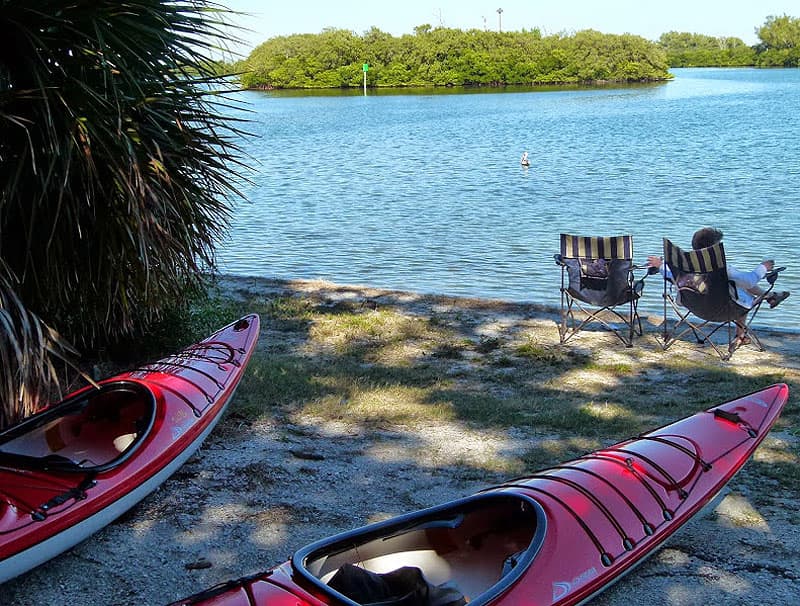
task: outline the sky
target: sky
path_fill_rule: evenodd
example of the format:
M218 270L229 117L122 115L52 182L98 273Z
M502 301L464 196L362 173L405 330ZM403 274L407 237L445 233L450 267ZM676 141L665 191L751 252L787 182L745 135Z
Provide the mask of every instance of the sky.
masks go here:
M755 31L770 15L800 17L800 3L796 0L669 0L655 3L642 0L458 0L387 0L355 1L341 0L215 0L231 10L247 14L233 18L233 22L248 29L237 34L245 43L237 50L246 54L256 46L271 37L296 33L318 33L327 27L346 29L360 34L374 26L396 36L411 34L416 26L426 24L462 29L499 29L510 31L538 28L545 34L594 29L604 33L617 34L630 33L656 41L665 32L674 31L737 37L749 45L759 42Z

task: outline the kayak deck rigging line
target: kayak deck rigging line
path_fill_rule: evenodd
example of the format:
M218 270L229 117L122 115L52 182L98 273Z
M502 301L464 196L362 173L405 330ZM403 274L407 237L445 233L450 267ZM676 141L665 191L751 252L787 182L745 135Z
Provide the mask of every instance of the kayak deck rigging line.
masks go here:
M638 480L640 484L644 487L661 509L664 519L668 521L672 519L674 514L667 506L667 504L655 490L638 471L637 469L629 467L624 461L614 457L606 456L601 452L584 455L580 459L589 460L596 460L608 462L617 465L630 472L632 476Z
M225 389L225 384L210 373L194 366L188 362L195 361L207 362L216 365L217 369L224 372L229 370L225 365L232 365L231 373L241 365L236 359L236 353L242 354L241 348L236 349L225 343L212 341L191 346L178 353L163 360L134 369L131 373L146 379L180 398L192 411L196 418L201 417L205 408L201 409L191 399L179 389L171 385L171 379L176 378L192 386L204 397L207 404L213 402L220 392ZM216 391L212 392L204 388L199 381L186 376L192 372L209 381L214 385ZM158 375L166 375L163 381ZM184 372L174 372L177 369Z
M52 508L62 505L71 500L75 502L81 501L87 498L87 491L97 485L96 476L96 472L89 472L86 477L77 486L66 491L52 498L38 507L31 515L33 521L44 521Z
M542 479L564 484L572 488L590 501L599 509L612 525L622 540L623 547L628 551L634 548L635 542L626 534L624 529L616 518L597 496L591 493L587 487L582 486L576 482L553 474L543 473L534 473L527 477L534 479Z
M576 465L557 465L550 468L556 470L566 470L584 473L589 475L603 483L611 489L615 494L621 498L640 521L646 536L650 536L654 534L655 530L652 524L648 522L641 510L632 502L628 496L606 477L582 466Z
M685 486L698 479L698 473L710 472L714 465L702 458L700 446L690 438L673 434L664 434L656 436L640 435L638 441L650 441L673 449L692 460L692 468L683 479L678 480L651 457L630 448L630 442L582 456L567 464L555 466L545 471L574 471L587 474L610 486L640 521L646 536L652 536L661 524L653 524L648 521L641 510L611 482L601 474L581 466L581 462L594 460L618 465L630 472L656 501L662 511L665 523L674 520L675 511L671 510L649 481L653 482L668 492L673 491L682 502L690 496ZM539 480L568 486L592 504L608 521L622 540L622 547L626 552L635 549L636 541L627 535L620 521L601 500L586 487L573 480L550 473L534 473L520 479L504 483L500 487L520 486L551 498L557 502L577 521L597 550L603 566L610 567L621 554L613 555L607 552L597 535L583 519L576 509L564 499L539 485L531 485L531 481ZM727 415L721 417L742 425L742 421L738 415ZM654 469L658 474L651 473L641 465L637 465L637 459ZM691 449L668 438L684 440L692 445ZM626 456L618 457L616 452ZM736 421L729 417L736 416Z
M633 470L635 466L634 456L640 459L653 468L666 479L666 482L645 470L642 473L667 490L673 490L677 491L678 497L682 500L687 499L688 493L682 488L692 479L692 474L688 474L683 480L679 481L672 477L673 476L651 458L635 451L631 451L624 448L609 449L611 453L618 452L624 454L633 455L624 458L624 463L629 469ZM695 471L698 467L697 460L693 458L695 465Z

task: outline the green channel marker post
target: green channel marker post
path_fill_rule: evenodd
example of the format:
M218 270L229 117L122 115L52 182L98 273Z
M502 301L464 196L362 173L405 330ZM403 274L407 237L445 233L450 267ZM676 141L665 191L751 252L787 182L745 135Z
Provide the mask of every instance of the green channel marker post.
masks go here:
M368 95L367 94L367 72L369 68L369 64L364 62L363 67L363 84L364 96Z

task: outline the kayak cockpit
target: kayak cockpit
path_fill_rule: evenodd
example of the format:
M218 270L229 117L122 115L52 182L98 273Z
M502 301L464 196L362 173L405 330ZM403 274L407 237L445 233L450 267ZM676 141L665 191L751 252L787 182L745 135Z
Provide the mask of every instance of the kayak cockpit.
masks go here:
M540 504L524 496L501 492L486 493L370 526L315 543L297 552L292 561L293 568L314 585L327 592L332 592L350 604L367 604L431 606L459 606L467 603L484 603L506 589L522 575L537 554L544 540L546 517Z
M23 421L0 433L0 464L51 471L68 472L102 472L117 466L129 458L151 431L156 417L156 403L152 392L141 384L130 381L117 381L101 385L100 389L87 390Z

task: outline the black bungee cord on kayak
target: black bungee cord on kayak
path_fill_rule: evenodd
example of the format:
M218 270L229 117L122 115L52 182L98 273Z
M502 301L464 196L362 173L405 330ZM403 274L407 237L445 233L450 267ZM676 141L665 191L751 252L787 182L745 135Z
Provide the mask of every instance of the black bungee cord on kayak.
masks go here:
M589 500L592 504L600 510L608 520L620 536L623 546L627 552L632 550L635 545L635 541L627 535L619 522L610 511L605 504L593 494L587 488L572 480L552 474L535 474L527 476L532 479L543 479L563 484L572 488Z
M159 385L159 387L175 395L189 406L196 418L202 417L203 411L194 404L188 397L179 390L162 381L157 380L157 373L163 373L181 380L191 385L200 392L209 404L214 401L219 392L225 388L224 384L210 374L189 364L184 363L177 360L205 360L216 365L221 370L225 370L225 364L231 364L235 369L239 364L235 359L236 350L227 344L211 341L212 347L207 347L208 342L192 346L158 363L150 364L134 369L131 374L138 374L147 376L148 380ZM196 381L185 375L191 372L196 373L200 376L210 381L217 389L216 393L211 393L205 389ZM223 354L217 358L207 353L201 353L210 351ZM176 372L171 372L175 369L179 369L188 373Z

